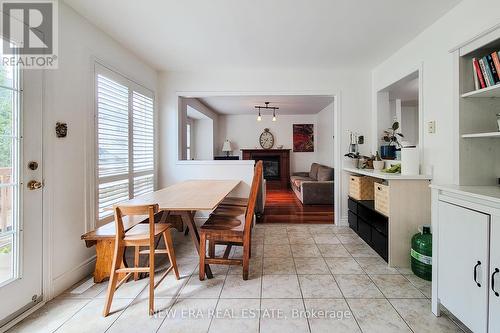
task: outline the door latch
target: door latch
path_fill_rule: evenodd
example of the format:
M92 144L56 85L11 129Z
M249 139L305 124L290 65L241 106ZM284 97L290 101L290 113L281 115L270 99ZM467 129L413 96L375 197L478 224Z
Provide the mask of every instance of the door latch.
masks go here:
M34 180L32 180L27 183L28 190L36 190L42 188L43 184L41 182Z

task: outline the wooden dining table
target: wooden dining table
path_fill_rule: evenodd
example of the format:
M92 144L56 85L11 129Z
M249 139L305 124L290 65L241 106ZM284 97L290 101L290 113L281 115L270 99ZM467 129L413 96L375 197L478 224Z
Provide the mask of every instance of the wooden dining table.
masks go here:
M176 215L181 216L182 220L187 226L193 242L199 253L200 238L194 217L197 211L211 211L215 209L229 193L235 189L241 181L237 180L187 180L147 194L120 203L121 206L159 204L159 210L163 213L159 223L166 223L169 215ZM213 277L209 265L205 265L207 279ZM87 242L93 239L83 235L82 238ZM108 242L108 244L114 244L114 241ZM112 210L112 207L107 208Z

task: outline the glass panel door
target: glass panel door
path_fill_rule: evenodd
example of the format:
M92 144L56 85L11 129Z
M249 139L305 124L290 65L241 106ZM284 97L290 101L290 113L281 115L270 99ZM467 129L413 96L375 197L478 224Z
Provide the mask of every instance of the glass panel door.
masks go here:
M20 132L19 127L20 105L20 93L18 68L10 66L1 66L0 69L0 286L7 284L18 276L19 230L19 163Z
M42 114L43 70L21 70L17 67L9 67L0 65L0 301L0 332L3 325L42 300L42 263L43 257L42 198L43 194L42 165Z

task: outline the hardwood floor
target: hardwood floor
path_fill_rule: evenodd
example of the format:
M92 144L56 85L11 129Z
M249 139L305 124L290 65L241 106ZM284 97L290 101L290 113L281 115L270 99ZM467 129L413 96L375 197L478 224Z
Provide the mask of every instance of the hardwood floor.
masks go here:
M334 212L333 205L303 205L291 190L285 190L267 189L265 210L264 215L259 222L262 223L303 223L326 224L334 224Z

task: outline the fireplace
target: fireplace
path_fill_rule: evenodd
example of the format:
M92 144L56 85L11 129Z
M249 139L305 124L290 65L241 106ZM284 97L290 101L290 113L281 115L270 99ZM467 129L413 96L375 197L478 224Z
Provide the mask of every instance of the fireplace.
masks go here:
M259 161L259 160L263 161L263 172L269 188L285 189L288 188L290 173L290 164L289 159L290 149L242 149L242 159Z
M280 180L280 157L279 155L277 156L264 156L260 157L258 156L254 156L254 159L257 161L261 160L263 163L263 174L265 179L268 180Z

